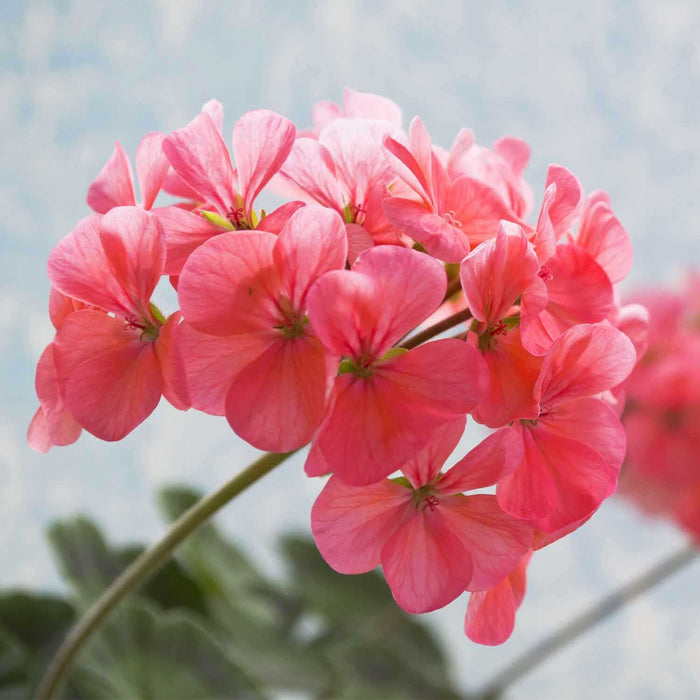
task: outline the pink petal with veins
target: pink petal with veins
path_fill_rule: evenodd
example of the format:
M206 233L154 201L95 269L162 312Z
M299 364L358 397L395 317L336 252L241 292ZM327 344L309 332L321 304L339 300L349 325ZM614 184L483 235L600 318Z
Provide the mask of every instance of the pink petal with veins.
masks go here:
M166 260L164 268L164 274L173 275L179 275L186 261L193 251L206 241L215 236L229 230L207 221L202 215L174 206L157 208L152 210L161 224L166 250Z
M56 334L55 357L59 381L64 389L64 400L76 421L84 428L100 439L114 441L122 438L148 417L158 404L162 390L161 373L152 342L142 342L137 332L125 331L123 321L92 310L83 310L69 316Z
M521 321L523 346L533 354L542 355L546 354L553 342L569 328L582 323L595 323L606 318L613 307L614 301L612 286L605 272L586 251L574 245L558 245L554 255L548 260L544 269L548 300L547 307L536 314L524 307Z
M506 427L490 435L475 447L463 458L452 467L448 471L437 483L436 487L441 493L454 494L487 487L497 483L501 479L513 472L519 465L522 459L524 451L522 439L520 435L514 428Z
M473 568L472 577L465 589L473 591L490 589L511 572L532 546L533 530L530 524L515 518L501 510L497 502L496 496L483 494L468 496L452 496L445 500L437 491L441 504L435 509L441 512L450 531L458 537L471 556Z
M311 528L316 544L327 563L338 572L346 574L364 573L373 569L379 565L381 551L389 536L405 517L411 515L411 491L387 479L374 484L361 487L349 486L336 477L331 477L314 503L311 513Z
M315 205L309 205L303 207L293 214L278 236L273 255L278 273L282 279L281 293L289 300L294 308L299 309L305 308L307 292L315 280L325 273L343 267L347 256L347 243L345 226L340 216L334 211Z
M268 333L248 334L232 336L214 336L198 332L186 323L181 323L174 330L175 342L179 348L185 368L189 398L194 408L213 415L225 416L226 397L235 377L261 354L269 343Z
M143 137L136 151L135 162L137 176L141 193L143 208L147 210L151 208L162 186L170 165L163 151L162 146L164 135L158 132L152 132Z
M385 576L397 603L406 611L412 613L423 613L441 608L459 596L464 591L472 577L473 570L471 555L452 528L452 523L446 520L443 514L446 509L437 507L434 512L428 509L416 510L411 517L391 534L381 553L381 561Z
M163 150L170 164L180 177L202 197L204 201L212 203L224 217L235 204L235 194L233 188L234 173L226 146L220 132L208 114L201 113L186 126L166 136L163 142Z
M446 277L443 267L435 260L419 252L394 246L380 246L369 249L359 256L352 269L332 271L323 276L311 289L308 296L308 310L311 323L317 335L331 352L352 357L369 354L379 357L397 341L430 315L442 301L446 287Z
M137 207L116 207L101 218L100 225L100 240L114 277L128 296L131 308L139 311L143 318L150 319L149 300L164 270L166 251L161 226L156 216Z
M254 200L273 175L278 171L289 155L295 140L296 131L293 122L272 111L262 109L248 112L239 119L234 127L232 140L234 157L237 169L238 187L245 203L246 215L250 216Z
M100 239L100 215L91 215L78 223L74 230L60 241L50 254L48 261L48 276L51 283L60 293L78 300L88 305L96 306L123 316L127 316L137 311L134 307L133 302L116 279Z
M587 200L576 241L581 246L592 256L605 271L613 284L619 282L626 277L631 268L633 260L633 250L631 240L627 232L613 213L609 203L596 197L594 192Z
M376 94L356 91L346 86L343 97L343 116L353 118L362 118L382 120L390 122L399 127L402 123L402 113L400 107L390 99Z
M475 318L490 325L504 318L512 306L536 277L540 266L534 251L525 234L518 225L507 222L501 222L498 227L498 233L495 239L486 241L473 250L461 263L460 274L463 289L470 309Z
M234 378L226 398L226 416L233 430L257 449L278 452L288 452L308 443L323 419L331 377L327 371L325 352L316 337L307 335L303 337L274 339L264 351Z
M275 299L280 283L273 256L273 250L278 238L268 232L242 231L222 234L210 239L191 254L182 270L178 285L178 296L185 321L201 332L223 336L255 332L271 328L278 323L278 307Z
M466 416L463 416L444 424L434 430L428 444L401 467L401 470L408 479L414 489L418 489L427 484L438 474L447 459L456 447L464 433L466 422Z
M117 141L111 156L95 179L88 188L87 197L87 203L96 213L104 214L115 206L136 205L132 172L128 157L121 145Z
M583 324L567 330L552 346L546 356L538 379L534 389L534 396L543 405L574 398L594 395L617 386L630 374L636 362L636 353L631 342L621 331L604 324L595 325Z
M460 340L447 339L428 343L376 366L368 379L344 373L335 380L334 403L316 438L329 467L345 482L355 485L374 483L402 466L427 444L435 428L468 412L481 395L485 387L484 369L478 353Z

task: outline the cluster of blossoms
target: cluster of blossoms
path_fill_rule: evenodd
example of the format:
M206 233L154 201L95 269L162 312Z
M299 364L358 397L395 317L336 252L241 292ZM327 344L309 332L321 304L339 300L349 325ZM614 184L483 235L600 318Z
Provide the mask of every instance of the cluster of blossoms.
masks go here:
M638 364L624 386L627 400L622 420L628 435L629 447L620 483L620 494L631 499L647 513L668 517L689 533L696 541L700 542L700 461L698 450L700 442L700 277L697 273L688 277L685 288L679 291L651 290L637 294L633 299L644 305L649 312L648 345Z
M39 360L36 383L40 406L29 429L29 443L38 450L74 442L83 429L104 440L119 440L141 423L164 396L173 406L226 417L233 430L256 448L284 453L312 443L304 469L310 477L331 474L312 510L312 530L322 555L339 572L359 574L381 565L397 603L413 614L437 609L469 590L465 632L473 641L496 645L509 637L525 590L525 570L533 552L580 527L615 489L626 446L618 387L632 371L638 355L626 332L643 334L644 314L636 308L620 308L612 288L631 268L631 244L602 191L585 196L576 177L562 166L550 165L535 224L529 223L534 197L523 177L529 146L517 138L501 138L490 149L476 144L471 130L461 129L449 151L435 145L418 117L404 132L400 109L387 98L346 90L343 107L324 102L313 107L314 128L298 133L290 120L268 110L245 113L233 127L232 159L222 135L222 107L213 100L186 126L167 135L151 132L139 144L135 162L142 200L137 203L130 162L119 144L89 189L87 202L94 211L54 248L49 260L50 315L57 334ZM446 471L441 470L463 435L468 415L494 432ZM163 275L176 288L180 309L166 317L150 300ZM291 200L269 213L254 207L264 187ZM171 206L153 207L160 191L178 199ZM432 338L454 328L452 337Z

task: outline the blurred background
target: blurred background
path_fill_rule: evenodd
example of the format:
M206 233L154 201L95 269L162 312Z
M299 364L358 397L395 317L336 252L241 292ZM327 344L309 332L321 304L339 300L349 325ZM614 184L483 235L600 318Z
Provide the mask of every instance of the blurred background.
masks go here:
M700 229L696 220L700 163L700 5L694 0L594 0L577 5L555 2L412 0L336 0L332 2L127 0L117 3L81 0L5 0L0 8L0 112L3 158L0 167L0 360L4 385L0 397L0 586L65 593L44 536L48 522L79 512L90 516L115 544L152 542L165 530L154 504L155 489L182 482L209 492L254 458L256 451L235 438L225 421L196 413L178 413L164 402L149 420L123 441L108 446L85 433L75 445L38 456L26 447L25 430L37 405L33 387L35 362L53 333L46 310L49 287L44 267L50 250L88 211L84 192L119 140L131 156L146 131L168 131L186 124L212 96L224 103L226 135L239 115L258 106L278 110L302 127L310 124L310 106L319 99L341 100L344 86L389 96L403 108L405 121L419 113L437 143L448 146L459 127L470 126L484 146L507 133L528 140L533 152L526 176L540 198L548 163L557 161L575 171L587 190L605 189L635 245L635 265L625 288L680 281L684 269L700 265ZM611 499L587 526L536 556L529 570L529 590L511 639L501 648L472 645L461 632L467 596L440 611L422 617L446 651L455 685L464 692L486 683L510 660L585 607L681 546L686 538L669 524L644 519L625 502ZM691 697L700 689L699 566L697 562L538 668L509 692L512 698ZM299 455L220 514L217 523L272 580L284 576L276 544L283 533L309 534L309 509L323 482L304 478Z

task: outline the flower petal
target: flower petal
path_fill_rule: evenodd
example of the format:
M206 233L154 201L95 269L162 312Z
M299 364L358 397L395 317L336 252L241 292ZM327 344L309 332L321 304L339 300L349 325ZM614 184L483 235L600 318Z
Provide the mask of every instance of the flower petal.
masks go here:
M116 142L112 155L89 187L87 194L87 205L96 212L103 214L116 206L135 205L135 198L132 172L128 157L120 144Z
M161 224L166 251L166 260L163 273L169 275L179 275L186 261L193 251L210 238L227 230L208 221L198 213L189 211L177 206L170 206L157 208L152 210Z
M170 165L163 151L162 146L164 135L158 132L152 132L144 136L137 149L135 159L136 171L140 187L143 209L150 210L161 188Z
M343 268L347 257L347 238L344 224L340 216L335 211L315 205L307 205L295 212L279 234L273 253L276 266L282 281L282 292L291 303L294 309L300 310L305 308L306 296L311 285L322 275L331 270Z
M201 113L186 126L166 136L163 142L163 151L176 173L206 201L214 204L220 213L226 215L235 204L235 194L233 190L233 180L234 174L226 146L219 130L209 115L205 113Z
M483 424L493 428L501 427L517 419L536 419L539 412L539 403L533 396L534 385L540 373L543 358L529 353L522 346L519 327L507 330L506 335L498 335L493 337L489 348L484 350L482 354L487 366L489 375L488 391L472 413L474 419Z
M314 336L306 335L291 339L282 337L272 340L269 347L235 377L226 398L226 416L231 426L237 434L258 449L277 452L288 452L308 443L323 419L331 377L324 350L320 343Z
M436 484L436 488L440 493L453 494L487 487L497 483L501 479L513 472L519 465L522 459L524 451L523 442L519 433L513 427L506 427L490 435L480 443L450 469Z
M347 483L355 485L374 483L400 468L428 443L435 428L468 412L484 389L483 365L478 353L461 341L452 338L429 343L378 365L368 379L345 374L335 379L334 402L317 436L318 446L331 469Z
M524 452L522 461L515 471L501 480L498 484L496 493L499 506L508 513L524 520L532 520L543 517L552 512L556 506L558 499L557 484L552 475L546 458L539 449L533 438L530 430L517 426L523 439Z
M274 263L273 252L278 237L266 232L242 231L221 234L207 241L191 254L182 270L178 285L178 297L185 321L201 332L223 336L269 330L280 321L276 298L280 282Z
M391 533L411 511L411 491L387 479L368 486L360 487L348 486L336 477L331 477L317 498L311 510L311 528L317 547L328 564L338 572L346 574L366 573L379 565L381 551Z
M309 292L307 306L311 323L317 335L329 350L339 355L354 357L368 353L379 357L398 340L429 316L441 303L446 287L446 276L442 265L427 255L408 249L395 246L379 246L367 250L359 256L352 270L331 271L318 280Z
M296 211L306 204L299 200L285 203L263 217L255 229L265 231L275 234L279 234L290 218Z
M402 113L400 107L390 99L376 94L356 91L346 86L343 96L343 116L353 118L363 118L384 120L391 122L397 126L401 126L402 120Z
M427 445L401 467L401 471L405 474L414 489L418 489L427 484L438 474L447 459L456 447L464 433L466 422L466 416L462 416L436 428L433 432Z
M487 591L472 593L469 602L465 618L465 634L473 641L480 644L495 646L504 643L511 635L515 620L515 614L523 599L526 588L526 570L531 555L527 555L509 575L493 588Z
M158 404L162 390L161 372L152 343L140 341L138 334L124 330L124 322L93 310L75 312L66 320L57 333L55 344L55 356L59 380L64 388L65 403L79 424L100 439L114 441L122 438L148 417Z
M28 428L27 435L27 442L30 448L37 452L46 454L53 445L48 430L48 425L43 407L39 406L32 419Z
M188 391L186 371L181 348L177 341L177 328L181 318L180 312L175 312L169 317L164 325L159 330L159 335L154 345L155 352L160 368L163 381L163 394L170 404L180 410L187 410L192 406Z
M633 344L625 334L610 326L602 324L596 325L582 324L567 330L552 346L546 356L539 376L534 389L534 396L542 404L549 404L569 399L597 394L617 386L630 374L636 362L636 354Z
M186 323L181 323L172 330L185 367L189 399L194 408L213 415L225 416L226 397L236 375L257 358L268 345L268 334L248 334L221 337L200 333Z
M128 296L134 309L139 309L143 318L149 319L151 315L149 308L150 298L164 270L166 252L160 224L156 216L137 207L115 207L102 217L100 224L100 241L115 277Z
M61 240L52 251L48 260L48 277L54 287L63 294L83 302L123 316L127 316L137 311L132 301L116 278L106 255L100 239L100 215L92 215L80 221L73 231Z
M442 514L442 509L438 507L434 512L428 509L418 509L390 535L381 553L381 562L387 582L397 603L406 611L412 613L424 613L443 607L456 598L464 591L472 577L472 563L470 553L455 534Z
M322 205L340 211L346 203L346 196L337 178L333 158L327 148L314 139L301 137L295 140L291 151L280 172L283 177Z
M295 141L296 129L291 121L270 110L261 109L248 112L237 121L233 131L232 143L239 189L245 203L246 215L250 215L254 200L273 175L278 171L287 158Z
M546 283L548 298L548 304L544 310L531 313L524 306L522 317L522 334L523 344L532 354L544 355L555 340L570 327L584 323L594 323L604 320L613 308L614 302L612 286L605 272L585 250L573 245L558 245L554 255L548 260L546 265L550 278Z
M496 496L483 494L469 496L454 496L440 499L441 503L437 508L445 519L447 527L459 538L471 557L473 565L473 575L466 589L472 591L487 590L497 584L514 569L522 558L531 548L533 536L533 529L531 525L504 512L498 505Z
M448 221L419 202L399 197L392 197L385 198L382 205L386 218L399 230L422 244L427 252L439 259L447 262L458 263L470 252L470 241L460 228L451 225Z
M586 250L598 263L605 271L613 284L619 282L626 277L631 268L633 260L633 251L631 239L626 231L614 214L608 201L597 198L597 192L589 196L577 237L576 242Z
M502 221L498 226L497 238L481 243L462 262L460 272L462 287L470 309L475 318L490 325L504 318L509 310L537 275L540 266L534 251L525 234L518 225Z
M451 183L444 207L447 212L452 212L453 218L461 223L460 230L469 240L471 247L475 247L483 241L496 236L500 220L505 219L521 225L525 228L526 224L518 219L494 189L474 178L465 176L459 178Z

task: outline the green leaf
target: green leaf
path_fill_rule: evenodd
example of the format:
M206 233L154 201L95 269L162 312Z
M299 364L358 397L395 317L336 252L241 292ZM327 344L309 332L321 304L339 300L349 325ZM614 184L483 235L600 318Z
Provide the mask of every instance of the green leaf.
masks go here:
M311 654L289 635L300 611L299 602L266 578L235 545L225 539L213 524L209 523L200 528L181 547L178 556L183 565L205 594L209 618L221 633L228 652L237 663L270 686L315 692L322 688L327 676L322 660ZM172 486L161 490L158 495L159 506L169 520L174 520L199 500L199 493L188 488Z
M286 536L281 541L283 553L291 569L292 586L303 598L304 604L317 613L322 623L322 630L317 643L317 650L327 655L334 669L335 683L330 694L338 697L399 696L453 697L454 693L450 684L446 660L434 637L418 619L403 612L396 604L383 578L376 572L350 576L338 574L325 563L311 540L295 536ZM385 667L394 669L388 675L380 670Z
M131 602L119 610L105 625L84 654L74 674L74 681L77 687L86 697L102 700L114 698L169 698L260 697L260 694L247 676L226 654L211 632L194 615L184 612L163 612L143 602Z
M5 592L0 595L0 646L0 658L0 697L31 697L48 663L75 620L75 612L72 606L65 601L54 596L31 594L20 591ZM18 667L14 673L7 675L6 658L8 639L13 643L15 657L19 648L25 657L21 667L21 675ZM24 687L23 691L11 690L20 679Z
M66 579L77 595L84 602L88 602L98 596L123 570L123 562L110 551L99 529L87 517L80 516L54 523L49 527L48 538L62 575Z
M139 590L139 595L147 598L166 610L176 608L189 609L205 617L207 608L204 594L196 583L176 559L170 559L153 575L146 582ZM122 563L123 570L144 551L144 547L136 545L130 545L114 551L115 555Z
M25 686L27 681L27 653L20 641L4 627L0 626L0 698L8 689Z

